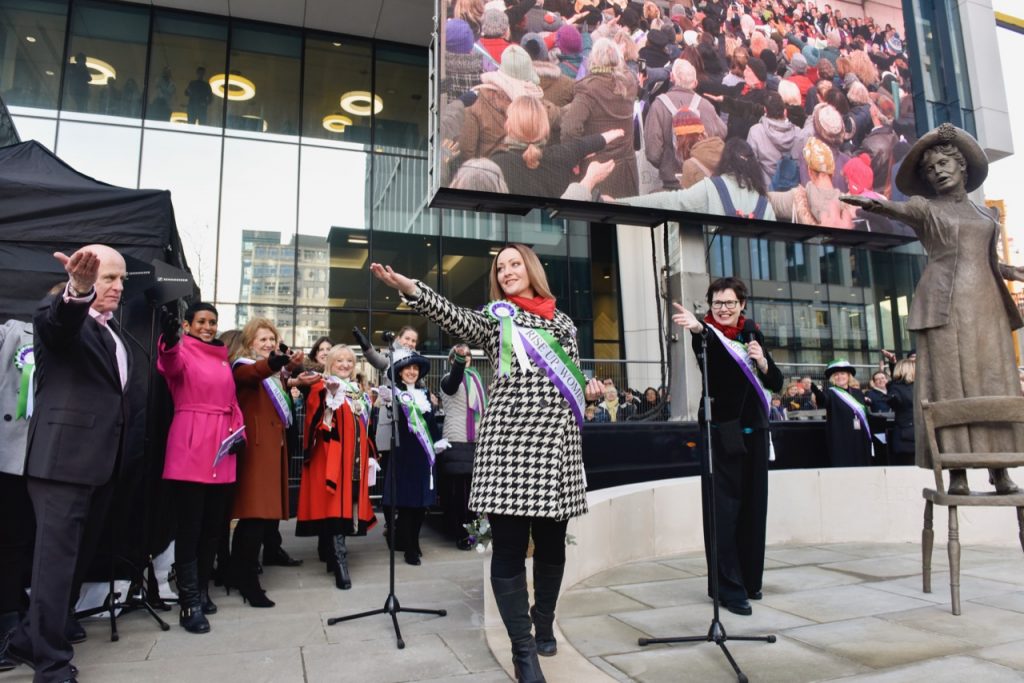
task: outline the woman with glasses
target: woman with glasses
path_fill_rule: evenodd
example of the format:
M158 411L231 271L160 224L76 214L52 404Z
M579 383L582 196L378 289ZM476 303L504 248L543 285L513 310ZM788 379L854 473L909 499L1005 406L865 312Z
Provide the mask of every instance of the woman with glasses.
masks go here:
M711 416L711 455L714 459L714 489L717 532L719 597L723 608L740 615L753 614L749 599L760 599L764 561L768 484L768 462L771 449L769 422L771 393L782 389L783 376L764 346L764 337L757 325L743 315L748 290L741 280L729 277L715 280L707 290L706 299L712 310L701 319L676 302L673 322L691 331L693 349L700 363L706 341L708 384L713 408ZM709 494L705 480L703 488L705 549L710 557L710 529ZM705 407L702 402L698 416L703 434L707 421ZM710 566L709 560L709 596L711 591Z

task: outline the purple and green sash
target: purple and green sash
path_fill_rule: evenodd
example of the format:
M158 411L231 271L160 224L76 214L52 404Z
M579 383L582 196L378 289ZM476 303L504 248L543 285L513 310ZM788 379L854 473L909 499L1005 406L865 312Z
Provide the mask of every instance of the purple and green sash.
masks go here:
M431 466L435 464L435 456L432 439L426 421L411 392L403 391L398 394L398 401L401 406L406 417L409 430L417 439L424 451Z
M466 432L468 441L475 442L476 438L476 432L487 406L487 398L482 379L478 371L467 367L464 371L463 383L466 393L467 402L466 421Z
M852 410L865 431L871 446L871 454L874 458L874 447L872 437L872 433L868 422L868 418L865 406L858 401L850 394L845 390L836 386L831 386L830 389L838 398Z
M737 365L753 388L766 417L770 417L770 393L763 385L753 370L754 362L750 359L746 349L746 344L728 338L713 325L707 323L705 326L716 334L728 354Z
M511 374L511 358L514 351L521 367L527 371L534 363L541 369L567 402L579 426L583 424L586 401L585 394L586 379L577 365L550 331L538 328L527 328L516 325L515 319L519 312L519 308L507 301L502 300L489 303L485 310L489 316L500 322L499 360L497 374L506 376Z
M34 363L34 349L32 344L27 344L16 349L14 357L14 365L21 373L15 419L31 419L34 407L34 393L32 388L35 368Z
M293 420L292 411L292 400L290 394L284 390L276 373L261 382L270 399L273 406L279 417L286 428L291 426ZM243 364L248 365L257 363L256 361L248 358L240 358L235 361L234 365Z

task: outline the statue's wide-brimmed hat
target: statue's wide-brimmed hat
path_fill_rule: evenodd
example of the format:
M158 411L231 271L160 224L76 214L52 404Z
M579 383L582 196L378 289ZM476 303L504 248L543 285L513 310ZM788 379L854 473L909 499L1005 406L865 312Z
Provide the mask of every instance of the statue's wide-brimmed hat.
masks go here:
M936 192L920 173L918 166L925 152L936 145L945 144L953 144L963 155L967 164L965 183L966 192L970 192L981 186L987 176L989 162L985 153L975 138L965 131L948 123L943 124L923 135L912 147L904 159L895 179L896 187L906 195L936 196Z
M423 356L415 352L404 349L399 349L394 352L393 367L395 371L396 378L402 369L411 365L418 365L421 379L428 374L430 367L430 361Z
M825 369L825 379L828 380L834 372L844 371L848 373L853 377L856 373L855 367L845 358L839 358L830 362Z

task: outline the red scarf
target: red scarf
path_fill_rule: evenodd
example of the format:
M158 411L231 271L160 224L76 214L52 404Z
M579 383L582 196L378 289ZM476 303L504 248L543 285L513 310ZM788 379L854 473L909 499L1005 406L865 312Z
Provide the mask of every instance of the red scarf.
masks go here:
M556 301L554 298L547 298L539 296L528 298L517 296L512 296L507 299L526 312L537 315L548 320L552 320L554 316Z
M714 319L713 315L709 312L705 316L703 320L704 322L713 326L725 335L729 340L737 340L743 328L746 321L745 317L741 314L737 321L737 326L726 326L721 324ZM760 329L758 325L756 329Z

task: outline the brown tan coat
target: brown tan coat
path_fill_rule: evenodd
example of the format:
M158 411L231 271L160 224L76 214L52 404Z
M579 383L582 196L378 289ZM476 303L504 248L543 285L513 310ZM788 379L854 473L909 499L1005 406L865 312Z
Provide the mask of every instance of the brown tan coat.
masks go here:
M596 73L588 76L577 82L573 101L562 111L562 135L564 142L617 129L625 130L624 136L608 144L604 149L593 156L595 161L615 160L615 167L610 176L600 183L599 189L601 193L616 197L635 196L639 191L639 175L634 148L633 103L637 94L637 84L634 76L616 73ZM624 90L626 94L616 94L617 87L620 92Z
M288 519L288 499L287 449L284 426L262 382L274 374L266 360L261 360L253 364L237 363L233 370L237 391L238 402L243 415L246 429L246 450L238 460L237 485L232 514L233 518Z

